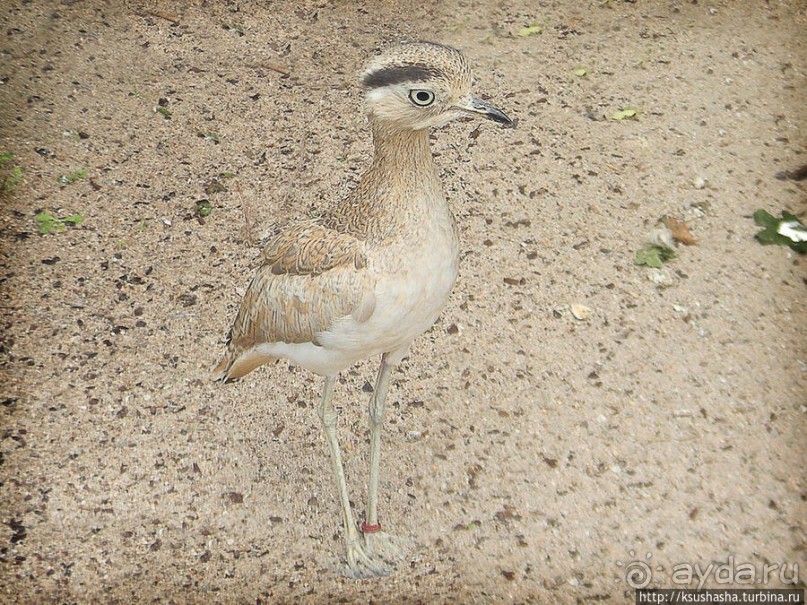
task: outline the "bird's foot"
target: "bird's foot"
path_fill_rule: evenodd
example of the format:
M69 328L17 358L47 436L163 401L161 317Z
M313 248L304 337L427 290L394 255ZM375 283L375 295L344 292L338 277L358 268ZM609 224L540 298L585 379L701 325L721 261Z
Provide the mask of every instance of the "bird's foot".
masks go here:
M349 539L347 543L347 558L348 568L346 572L347 576L353 579L363 579L386 576L390 573L386 566L370 557L361 543L359 536L354 539Z
M414 540L395 536L382 531L378 531L371 533L365 533L364 536L367 554L377 560L382 560L388 563L396 563L405 559L415 550L416 544Z

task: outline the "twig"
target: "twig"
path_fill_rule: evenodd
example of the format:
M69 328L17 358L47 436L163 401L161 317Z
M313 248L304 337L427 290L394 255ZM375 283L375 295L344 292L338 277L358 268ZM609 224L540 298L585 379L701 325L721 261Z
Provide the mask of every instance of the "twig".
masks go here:
M287 69L278 65L264 61L263 63L259 63L256 67L264 67L267 69L269 69L285 76L290 76L291 72Z
M244 221L244 225L243 229L245 240L249 247L252 248L256 247L255 239L253 235L252 220L250 210L245 202L242 192L241 187L239 183L235 183L235 189L238 196L242 210Z
M159 11L150 10L146 12L151 16L164 19L176 25L180 24L180 19L172 15Z

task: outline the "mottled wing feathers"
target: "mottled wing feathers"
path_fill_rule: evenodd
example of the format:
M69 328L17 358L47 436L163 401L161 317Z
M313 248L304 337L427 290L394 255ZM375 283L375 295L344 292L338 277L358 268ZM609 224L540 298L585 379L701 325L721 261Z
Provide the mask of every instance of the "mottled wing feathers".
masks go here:
M336 319L350 315L363 306L365 298L374 296L369 278L352 268L335 267L321 274L277 274L273 271L276 265L265 264L259 269L245 295L231 335L231 343L239 348L247 348L261 343L282 341L287 343L316 342L316 334L328 329Z
M262 263L248 288L231 331L228 355L216 369L219 378L237 378L270 359L252 348L264 343L318 343L317 334L326 330L342 317L351 316L358 321L366 321L375 307L374 281L367 273L363 242L350 235L337 232L314 222L308 222L288 228L271 240L262 253Z
M272 274L317 275L335 267L342 266L361 270L366 264L366 259L361 242L352 235L334 231L312 220L292 227L284 231L267 244L262 254L263 263L270 266Z

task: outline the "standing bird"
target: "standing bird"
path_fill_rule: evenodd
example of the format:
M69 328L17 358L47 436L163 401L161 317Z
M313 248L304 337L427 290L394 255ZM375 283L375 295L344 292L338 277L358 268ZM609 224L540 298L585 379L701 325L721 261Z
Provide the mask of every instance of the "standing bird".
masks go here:
M429 143L429 130L466 115L482 116L508 126L513 122L499 109L471 94L471 70L458 50L434 43L407 43L372 60L361 75L374 145L374 160L354 191L319 218L288 226L271 239L262 254L261 265L248 288L230 334L227 354L214 371L219 381L238 379L257 367L278 358L286 358L326 378L318 413L328 445L342 507L349 577L356 578L385 575L384 554L395 550L395 539L381 531L377 510L381 429L391 369L405 356L414 338L432 326L447 299L458 274L459 248L454 220L441 187ZM370 470L366 519L360 526L364 540L359 535L350 505L336 430L337 415L331 401L337 374L358 361L381 354L381 362L369 407Z

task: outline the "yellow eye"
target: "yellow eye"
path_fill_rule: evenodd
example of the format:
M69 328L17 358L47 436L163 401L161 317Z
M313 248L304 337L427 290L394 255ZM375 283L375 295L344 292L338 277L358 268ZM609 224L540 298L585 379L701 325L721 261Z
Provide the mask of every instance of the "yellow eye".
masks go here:
M431 105L435 101L435 96L433 92L426 90L411 90L409 94L409 98L411 102L418 106L423 107Z

